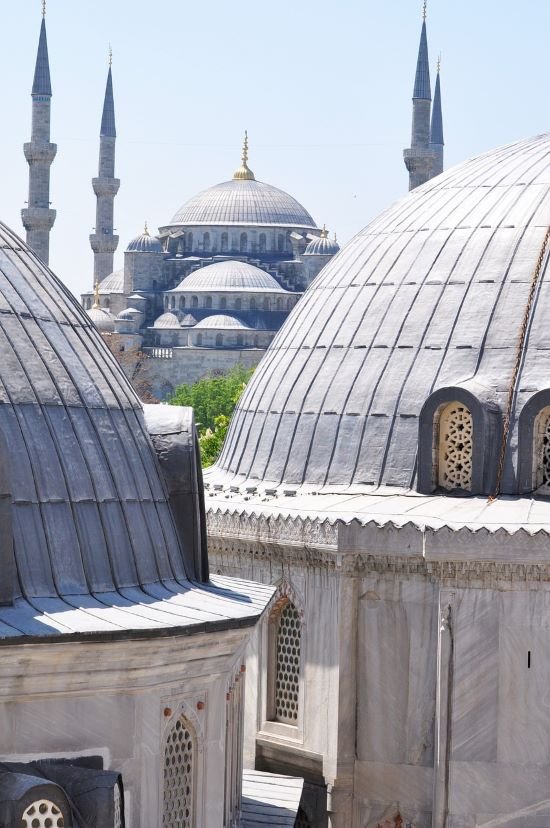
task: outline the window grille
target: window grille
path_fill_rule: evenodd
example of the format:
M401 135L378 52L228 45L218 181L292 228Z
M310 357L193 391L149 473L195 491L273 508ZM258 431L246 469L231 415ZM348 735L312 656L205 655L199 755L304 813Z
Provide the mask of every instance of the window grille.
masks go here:
M301 635L301 623L299 614L296 607L289 601L281 612L277 632L275 692L275 719L280 722L292 724L297 724L298 714L300 661Z
M300 807L298 811L295 823L293 828L311 828L311 824L304 810Z
M55 804L48 800L43 799L36 801L27 807L22 816L22 828L62 828L65 824L65 820L61 811Z
M550 409L544 409L537 419L536 438L536 445L535 449L536 455L536 473L535 488L541 493L546 494L550 494Z
M471 491L472 477L473 421L471 413L465 406L459 403L452 403L443 410L440 417L439 430L439 485L448 490L461 489Z
M114 828L123 828L122 815L121 793L119 785L117 784L114 789L114 818L113 822Z
M164 764L163 828L191 828L194 824L194 800L195 750L194 737L186 720L182 714L177 720L167 738L165 747Z

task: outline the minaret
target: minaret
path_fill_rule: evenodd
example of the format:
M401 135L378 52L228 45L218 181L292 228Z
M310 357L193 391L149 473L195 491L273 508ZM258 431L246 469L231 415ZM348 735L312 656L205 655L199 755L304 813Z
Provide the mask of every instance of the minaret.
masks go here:
M432 113L430 140L430 146L434 155L432 169L432 177L441 174L444 168L444 143L440 77L441 59L439 56L437 64L437 74Z
M409 189L411 190L424 183L432 177L432 169L434 158L430 143L431 91L426 24L427 0L424 0L423 19L413 95L413 110L411 148L404 150L404 160L409 173Z
M42 19L34 79L32 90L32 123L31 142L24 144L24 153L29 166L29 186L28 207L22 210L22 219L27 235L27 243L44 262L49 264L49 235L56 218L56 211L50 208L50 168L57 152L57 146L50 141L51 99L52 95L45 20L46 0L43 0Z
M114 200L120 186L120 180L115 177L115 156L116 134L112 74L112 51L109 55L109 65L100 133L100 145L98 177L92 179L92 186L97 199L95 232L90 237L90 242L94 255L94 284L101 281L113 271L114 254L118 245L119 237L114 235Z

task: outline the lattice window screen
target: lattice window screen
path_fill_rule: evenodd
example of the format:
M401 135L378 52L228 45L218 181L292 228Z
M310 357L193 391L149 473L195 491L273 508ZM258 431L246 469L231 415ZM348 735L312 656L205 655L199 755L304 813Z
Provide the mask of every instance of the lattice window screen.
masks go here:
M301 634L301 623L299 614L293 603L287 602L280 616L277 633L276 671L275 688L275 720L285 723L296 724L298 716Z
M546 409L541 412L538 418L536 457L537 467L537 475L536 488L546 493L550 493L550 410Z
M311 824L304 810L300 807L298 811L295 823L293 828L311 828Z
M43 799L36 801L27 807L22 816L22 828L63 828L65 825L65 820L61 811L55 804L48 800Z
M473 419L470 410L460 403L453 403L445 408L441 414L439 426L439 485L448 490L458 489L471 490L472 480Z
M194 824L194 784L195 766L195 741L191 729L183 715L176 721L166 740L164 759L164 788L163 811L163 828L191 828Z

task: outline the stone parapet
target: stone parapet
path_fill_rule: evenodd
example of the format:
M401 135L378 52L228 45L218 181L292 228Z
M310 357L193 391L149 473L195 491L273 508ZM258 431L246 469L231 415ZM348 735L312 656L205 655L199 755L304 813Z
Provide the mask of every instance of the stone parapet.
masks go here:
M97 177L92 179L92 184L95 195L99 197L110 197L114 198L118 193L120 186L120 179L103 177Z
M114 254L119 244L119 235L94 233L89 236L90 243L94 254L105 253Z
M46 231L50 231L55 223L56 215L56 210L42 207L30 207L22 209L21 214L24 229L30 232L38 230Z
M24 144L24 154L26 159L29 164L38 164L46 166L50 166L53 162L57 153L57 145L53 143L33 142L28 142Z

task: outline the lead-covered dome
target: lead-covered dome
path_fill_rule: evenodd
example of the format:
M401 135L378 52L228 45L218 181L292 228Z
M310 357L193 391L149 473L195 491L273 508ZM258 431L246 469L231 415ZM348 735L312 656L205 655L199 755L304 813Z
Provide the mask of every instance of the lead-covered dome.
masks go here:
M272 276L262 269L245 262L229 260L217 263L200 268L189 275L175 288L173 292L216 292L249 291L258 292L281 293L286 292Z
M208 188L186 202L172 218L170 225L198 225L202 226L215 225L228 225L292 227L310 229L316 229L314 220L301 204L289 194L271 185L259 181L246 179L233 179Z
M126 249L126 252L153 253L162 253L163 251L162 245L158 238L151 236L146 225L145 226L144 232L130 241Z
M548 250L543 244L550 221L550 135L544 135L487 153L427 182L371 222L321 272L273 341L240 402L215 474L294 484L349 486L377 485L414 487L418 470L419 422L428 399L472 399L502 423L513 378L518 338L525 324L527 333L515 389L510 434L506 450L502 491L515 492L519 483L518 442L525 440L517 424L537 394L550 388L550 278L548 274ZM531 307L528 303L533 274L542 250L544 262ZM492 437L495 470L500 439L498 427ZM431 466L433 457L419 459Z

